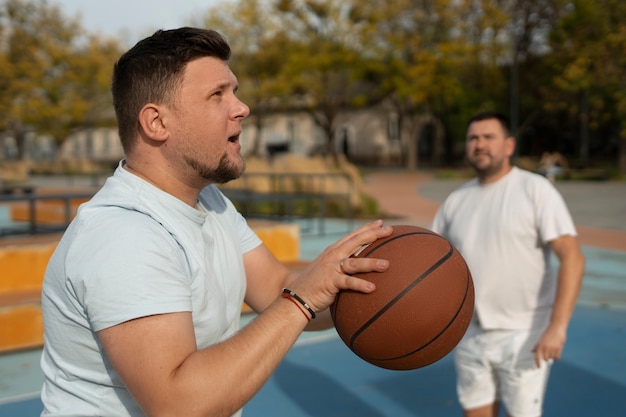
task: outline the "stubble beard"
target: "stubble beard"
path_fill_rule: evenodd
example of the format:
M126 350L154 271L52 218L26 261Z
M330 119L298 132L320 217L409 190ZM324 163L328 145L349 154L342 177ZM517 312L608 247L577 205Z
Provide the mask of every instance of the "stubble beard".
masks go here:
M499 173L502 171L504 165L504 161L500 160L496 160L490 155L488 155L489 159L489 163L479 163L470 159L470 164L475 171L478 177L482 179L486 179Z
M224 184L228 182L240 178L245 169L245 160L240 156L241 160L241 164L239 165L230 160L230 159L225 152L220 159L217 167L213 169L207 166L207 165L196 159L188 158L187 162L198 174L200 176L211 183L220 184Z

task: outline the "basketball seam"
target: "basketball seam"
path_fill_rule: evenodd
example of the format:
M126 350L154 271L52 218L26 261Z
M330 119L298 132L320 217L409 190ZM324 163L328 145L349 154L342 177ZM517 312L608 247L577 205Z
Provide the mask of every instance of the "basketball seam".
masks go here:
M372 248L371 245L369 250L363 255L363 257L367 257L368 256L373 252L377 250L381 247L400 238L412 235L419 235L423 234L441 238L441 237L433 233L425 232L408 232L410 233L406 233L400 234L391 238Z
M405 233L394 237L389 239L381 244L374 247L370 250L365 253L361 252L363 253L363 257L366 257L379 248L399 238L411 235L422 234L432 235L437 237L441 237L440 236L427 232L412 232L408 233ZM342 298L343 291L340 291L335 298L335 300L332 305L331 312L333 316L336 311L338 303L340 298Z
M419 348L413 351L396 357L379 359L374 358L370 358L370 360L374 360L382 362L387 361L400 359L414 354L427 347L434 342L452 325L463 309L469 295L470 286L472 281L469 279L470 275L469 269L466 265L467 277L466 284L466 290L462 301L459 308L455 314L445 327L434 337L430 341Z
M450 243L446 241L449 245L449 251L438 261L425 271L409 285L399 293L362 325L353 334L349 341L349 345L353 346L355 339L368 327L393 306L399 300L430 274L431 272L435 270L448 259L451 257L454 252L454 248ZM396 237L385 242L368 252L366 256L370 254L377 249L394 240L401 237L416 234L429 234L427 233L407 233Z

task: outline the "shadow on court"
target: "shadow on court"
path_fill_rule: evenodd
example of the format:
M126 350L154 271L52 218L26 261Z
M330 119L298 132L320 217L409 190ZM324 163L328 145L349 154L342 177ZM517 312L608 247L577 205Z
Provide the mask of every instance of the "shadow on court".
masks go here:
M402 417L407 416L430 417L445 417L462 416L462 411L456 400L454 367L451 355L430 366L412 371L390 371L367 364L349 351L338 338L295 346L266 385L244 410L244 417L270 416L275 417ZM578 306L571 324L569 339L563 358L553 366L545 401L544 416L602 417L622 417L626 414L626 316L623 311Z
M420 370L390 374L383 371L373 381L370 377L378 372L363 372L351 369L321 369L311 356L311 365L305 365L285 360L273 377L275 386L262 392L245 410L245 416L280 416L343 417L358 416L362 417L407 416L442 417L461 416L462 412L454 393L454 368L450 357ZM544 416L612 416L616 417L626 415L626 386L563 361L554 365L545 403Z
M275 375L277 385L283 393L294 401L301 410L312 416L344 416L349 415L365 417L384 417L385 414L370 406L363 398L329 374L313 365L306 365L285 361L280 367Z

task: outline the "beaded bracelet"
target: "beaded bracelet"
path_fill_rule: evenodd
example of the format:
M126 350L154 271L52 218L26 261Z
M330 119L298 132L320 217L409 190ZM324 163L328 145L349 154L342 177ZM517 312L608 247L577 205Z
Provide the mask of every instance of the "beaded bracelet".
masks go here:
M301 305L310 313L311 317L311 319L315 319L316 315L312 308L299 296L294 292L286 288L283 288L282 291L283 297L287 298L287 297L293 300L296 300Z

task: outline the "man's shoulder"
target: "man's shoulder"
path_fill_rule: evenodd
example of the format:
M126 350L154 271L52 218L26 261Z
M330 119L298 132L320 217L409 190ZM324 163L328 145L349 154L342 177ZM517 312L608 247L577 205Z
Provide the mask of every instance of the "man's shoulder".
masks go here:
M542 175L513 165L511 174L515 177L522 179L526 181L530 181L538 184L542 184L546 183L550 184L549 180Z
M521 187L528 192L553 193L558 193L556 187L545 177L537 173L516 167L513 167L512 175L517 186Z
M466 194L471 193L479 188L479 183L477 178L473 178L458 186L458 187L451 191L447 198L448 199L461 198L461 196L468 195Z

